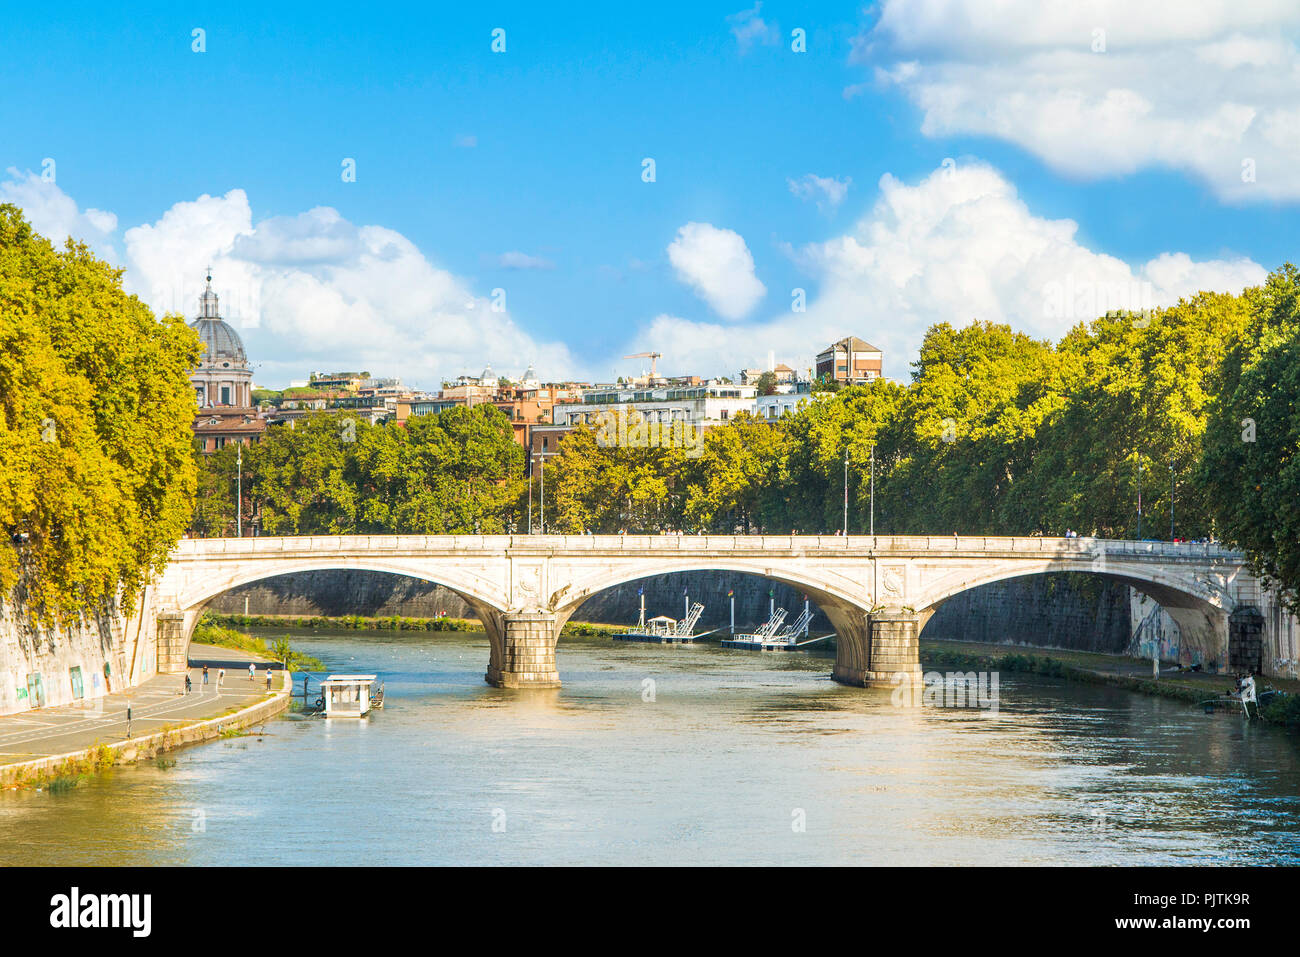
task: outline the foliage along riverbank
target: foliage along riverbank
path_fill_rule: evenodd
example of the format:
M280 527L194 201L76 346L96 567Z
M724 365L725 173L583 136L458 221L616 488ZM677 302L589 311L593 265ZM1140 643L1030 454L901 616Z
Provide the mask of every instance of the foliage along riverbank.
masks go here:
M1077 682L1118 688L1195 704L1221 696L1233 683L1232 676L1203 673L1163 673L1159 680L1111 670L1136 660L1066 650L1018 648L998 655L986 646L953 643L955 647L940 647L948 642L922 642L920 654L923 668L945 668L1035 674ZM1260 709L1260 717L1269 723L1281 725L1292 731L1300 731L1300 683L1276 679L1268 679L1281 693Z
M289 635L276 640L268 647L265 639L243 633L231 627L227 627L205 615L196 627L192 640L197 643L232 648L267 659L278 661L288 670L324 670L323 662L313 656L293 650L289 645Z
M419 632L478 632L483 630L483 624L476 619L388 616L370 617L357 615L339 616L292 616L221 614L209 612L202 617L199 627L220 628L227 631L239 628L266 629L270 630L288 628L293 630L314 631L350 630L382 632L398 631ZM562 636L594 636L610 634L625 630L625 626L582 622L569 622L563 627ZM252 641L260 641L252 636L243 636ZM242 650L255 650L250 647Z

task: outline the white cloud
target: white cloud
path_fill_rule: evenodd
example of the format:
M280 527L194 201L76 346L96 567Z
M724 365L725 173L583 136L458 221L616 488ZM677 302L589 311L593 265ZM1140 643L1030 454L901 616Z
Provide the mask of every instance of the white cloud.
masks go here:
M719 228L707 223L690 222L680 228L676 237L666 251L679 279L686 283L720 315L729 319L740 319L751 311L767 291L755 275L753 258L743 238L732 230Z
M736 39L742 54L749 51L756 42L766 45L774 45L780 42L780 32L774 24L768 24L760 15L762 3L757 1L753 8L730 15L725 19L731 26L731 31Z
M519 251L509 251L497 257L497 264L504 268L518 270L551 270L555 268L555 263L551 260L544 257L536 256Z
M823 177L810 173L797 180L788 177L787 182L791 193L801 199L815 201L819 209L825 211L833 211L845 198L851 183L851 177L841 180L831 177Z
M86 242L98 255L113 263L118 261L117 251L110 240L117 227L117 218L113 213L91 208L79 211L76 202L59 188L56 183L30 171L21 171L10 166L7 170L10 179L0 183L0 203L11 203L21 208L35 230L61 248L68 237Z
M794 258L813 278L818 288L808 290L806 313L788 311L763 321L735 325L659 315L636 340L640 349L656 349L673 357L675 366L720 372L764 363L769 349L796 369L807 369L819 349L843 335L856 334L885 350L886 375L905 380L926 328L941 321L964 327L974 318L1010 324L1013 329L1055 340L1077 322L1090 320L1112 308L1144 308L1171 304L1201 290L1238 291L1265 279L1265 269L1246 257L1195 262L1183 252L1164 253L1137 267L1079 243L1076 222L1035 217L1007 180L988 165L971 163L937 171L913 186L887 175L881 178L879 200L850 233L798 249Z
M272 217L254 224L247 195L239 189L220 197L203 196L193 202L177 203L155 223L126 231L128 279L155 308L194 313L204 265L211 263L223 311L240 329L258 328L246 341L252 359L264 362L259 375L286 379L325 365L366 369L431 386L462 371L481 368L487 361L503 367L533 358L549 377L571 374L573 362L565 345L539 342L527 335L506 311L494 311L492 298L477 295L464 280L433 264L402 234L382 226L356 226L330 208L319 207L293 217Z
M494 297L476 294L467 281L430 262L406 236L382 226L357 226L329 207L255 221L246 192L236 188L223 196L204 196L172 205L157 221L125 230L125 287L157 311L195 316L207 266L211 266L222 315L241 332L259 382L273 385L304 377L315 368L364 368L378 375L400 375L409 383L435 388L442 379L491 363L498 368L522 367L532 360L543 376L559 378L576 374L575 363L564 344L539 341L528 335L505 309L494 311ZM10 169L11 180L0 183L0 200L19 205L38 231L52 238L69 234L110 252L118 221L113 214L91 209L78 211L75 201L52 183Z
M1193 4L1178 0L1085 0L1073 3L1044 3L1039 0L1002 0L992 14L985 0L883 0L876 24L855 40L853 60L872 65L878 83L900 87L923 112L922 131L931 137L977 133L1014 142L1061 171L1080 178L1123 174L1152 165L1183 169L1204 181L1221 199L1300 199L1300 114L1295 105L1300 86L1300 6L1292 0L1202 0ZM1243 180L1243 163L1253 161L1254 182Z

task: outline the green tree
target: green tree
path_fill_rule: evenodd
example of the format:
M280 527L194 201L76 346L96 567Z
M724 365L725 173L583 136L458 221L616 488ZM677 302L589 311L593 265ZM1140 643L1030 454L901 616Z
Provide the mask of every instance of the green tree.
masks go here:
M292 427L269 429L251 455L252 491L259 503L263 530L269 534L344 534L357 532L357 489L348 471L348 449L374 428L367 421L339 412L321 412L295 420Z
M1275 586L1290 609L1300 614L1300 270L1288 263L1269 276L1264 286L1250 297L1252 313L1249 325L1232 345L1216 379L1217 390L1197 477L1225 539L1246 549L1256 573Z
M682 479L684 498L682 509L686 526L693 529L731 533L737 529L746 534L763 530L771 516L765 516L764 507L779 481L782 461L789 443L784 422L767 423L741 412L725 425L706 430L698 457L680 453L672 458L672 464Z
M237 479L239 451L235 445L228 445L213 453L194 452L197 476L191 532L200 537L234 536L236 529ZM252 449L244 462L245 474L248 475ZM246 519L251 507L246 503Z
M660 447L632 447L598 442L596 433L584 425L567 434L557 455L546 467L547 530L569 534L594 533L650 533L681 528L682 523L680 470L683 457L677 451Z
M862 507L868 493L870 463L874 444L879 478L896 455L898 414L904 390L895 383L881 379L867 385L847 387L829 395L817 396L784 422L786 433L777 476L763 497L762 512L766 528L772 531L832 532L840 529L843 522L845 452L849 458L850 533L865 532Z
M0 210L0 525L7 533L0 547L0 588L21 587L27 604L44 619L61 619L117 601L130 610L141 586L162 564L189 521L195 482L189 432L194 409L187 373L197 364L200 345L181 316L155 317L143 303L121 290L121 271L95 258L86 245L68 242L62 251L34 232L16 207L5 205Z

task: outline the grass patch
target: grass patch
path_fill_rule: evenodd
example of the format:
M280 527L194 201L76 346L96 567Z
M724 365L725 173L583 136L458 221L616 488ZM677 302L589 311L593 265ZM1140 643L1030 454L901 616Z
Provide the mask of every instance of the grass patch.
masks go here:
M217 626L272 629L285 628L316 631L323 630L403 631L422 632L473 632L482 630L482 624L476 620L443 617L439 618L418 618L398 616L369 617L360 615L338 616L285 616L218 614L209 612L205 614L199 625L207 623Z
M205 614L196 627L192 640L193 642L237 649L253 655L278 661L288 670L323 670L324 664L316 657L291 649L289 635L276 639L269 647L265 639L247 634L217 622L214 617Z
M1294 732L1300 731L1300 695L1279 693L1270 697L1270 701L1259 709L1259 716L1268 722L1281 725Z
M561 636L603 636L626 631L628 626L582 622L569 622L562 629Z

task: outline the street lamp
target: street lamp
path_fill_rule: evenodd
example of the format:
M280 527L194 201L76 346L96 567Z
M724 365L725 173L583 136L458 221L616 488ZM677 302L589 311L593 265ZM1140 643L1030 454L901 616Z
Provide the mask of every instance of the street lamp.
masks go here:
M533 454L539 459L540 483L540 487L539 491L540 501L539 532L545 535L545 471L544 466L546 457L561 454L558 452L539 451ZM531 477L530 479L530 495L531 493ZM530 534L531 532L531 516L530 518Z
M1170 542L1173 543L1175 539L1175 467L1172 461L1169 466L1170 478Z
M242 537L242 441L237 440L237 537Z
M848 477L849 455L848 445L846 445L844 462L843 499L843 519L842 534L847 538L848 491Z
M874 537L874 492L875 472L874 455L875 443L874 440L871 447L870 476L870 518L869 531L870 535Z
M1137 534L1137 540L1142 541L1142 477L1143 465L1140 452L1138 456L1137 473L1137 515L1138 519Z

